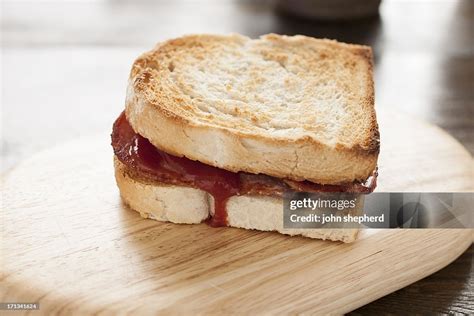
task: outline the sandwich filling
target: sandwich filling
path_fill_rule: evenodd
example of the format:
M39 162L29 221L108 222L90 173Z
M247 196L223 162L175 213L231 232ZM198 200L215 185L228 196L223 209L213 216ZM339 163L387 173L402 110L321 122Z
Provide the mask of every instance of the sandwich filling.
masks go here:
M326 185L305 181L298 181L277 178L261 174L253 174L242 172L235 173L183 157L176 157L156 148L145 138L135 132L127 120L123 111L113 125L112 138L112 147L117 158L126 166L128 175L139 181L163 183L165 184L194 187L208 192L214 198L214 214L207 221L211 227L227 226L227 218L226 203L229 198L235 195L255 195L282 196L284 192L290 190L302 192L336 192L369 193L375 189L377 174L376 170L365 182L356 182L333 185Z

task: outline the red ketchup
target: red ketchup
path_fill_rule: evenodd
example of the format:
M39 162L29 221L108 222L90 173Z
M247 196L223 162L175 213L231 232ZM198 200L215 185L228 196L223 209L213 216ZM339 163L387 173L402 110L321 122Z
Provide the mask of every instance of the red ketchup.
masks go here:
M145 138L136 133L127 120L124 111L119 117L113 125L112 144L115 154L122 163L135 170L144 174L149 177L154 178L166 183L174 182L172 180L178 179L180 183L184 183L203 190L212 195L214 199L214 207L215 213L208 221L209 225L215 227L227 225L227 221L226 202L230 197L239 193L240 183L239 174L214 167L182 157L178 157L170 155L156 148Z
M138 174L148 179L155 180L163 183L195 187L205 191L212 195L214 199L214 215L207 220L208 224L213 227L227 226L227 216L226 205L228 200L231 196L244 194L255 195L281 196L285 190L291 190L303 192L340 192L369 193L374 190L376 183L377 171L363 183L357 182L338 185L325 185L304 181L298 181L276 178L264 175L255 175L242 172L236 173L210 166L200 162L191 160L185 157L177 157L166 153L156 148L145 138L135 132L127 120L123 111L113 125L112 144L115 154L121 162Z

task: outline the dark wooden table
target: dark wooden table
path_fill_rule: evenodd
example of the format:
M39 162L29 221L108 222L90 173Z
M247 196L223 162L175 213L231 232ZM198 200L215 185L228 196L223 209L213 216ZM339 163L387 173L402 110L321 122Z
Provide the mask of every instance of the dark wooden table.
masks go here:
M132 1L104 0L88 1L2 1L2 117L1 170L7 170L18 161L54 144L86 134L103 131L123 108L126 81L130 65L135 57L158 41L186 33L210 32L217 33L239 32L252 37L271 32L287 34L303 34L371 45L375 52L376 99L377 107L391 107L438 125L455 137L473 154L474 102L473 1L383 1L378 17L342 23L326 23L306 20L275 12L271 1ZM353 314L408 313L474 313L474 279L472 271L473 246L452 264L435 274L401 290L356 310Z

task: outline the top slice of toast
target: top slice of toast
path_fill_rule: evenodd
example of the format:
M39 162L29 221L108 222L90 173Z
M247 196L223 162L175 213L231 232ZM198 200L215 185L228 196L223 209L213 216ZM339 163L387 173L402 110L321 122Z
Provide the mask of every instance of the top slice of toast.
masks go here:
M163 42L136 60L131 71L126 102L126 115L134 130L151 141L158 148L176 156L182 156L234 172L243 171L299 180L305 180L325 184L334 184L365 180L375 170L379 151L379 136L374 107L374 91L372 75L372 53L369 47L301 36L284 36L269 34L254 40L240 35L191 35Z

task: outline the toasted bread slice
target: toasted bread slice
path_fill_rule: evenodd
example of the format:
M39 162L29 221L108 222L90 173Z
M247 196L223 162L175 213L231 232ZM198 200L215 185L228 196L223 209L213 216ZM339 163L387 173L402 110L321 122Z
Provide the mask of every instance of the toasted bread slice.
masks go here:
M140 213L142 217L181 224L198 224L207 219L213 212L213 205L212 196L206 192L195 188L182 186L170 185L164 183L144 181L135 177L133 172L129 171L115 156L114 161L116 181L123 201L136 211ZM283 234L292 235L301 235L305 237L330 240L334 241L353 242L357 237L358 229L352 228L296 229L283 229L283 199L279 197L242 195L244 196L232 196L227 203L227 219L229 226L234 227L264 231L277 231Z
M379 148L379 136L374 107L374 92L372 74L372 55L369 47L299 36L292 37L269 34L253 40L243 36L193 35L167 41L158 45L151 51L144 54L135 61L130 76L126 102L127 117L134 130L149 140L158 148L176 156L182 156L234 172L243 171L299 180L303 179L322 184L337 184L366 179L376 167Z

